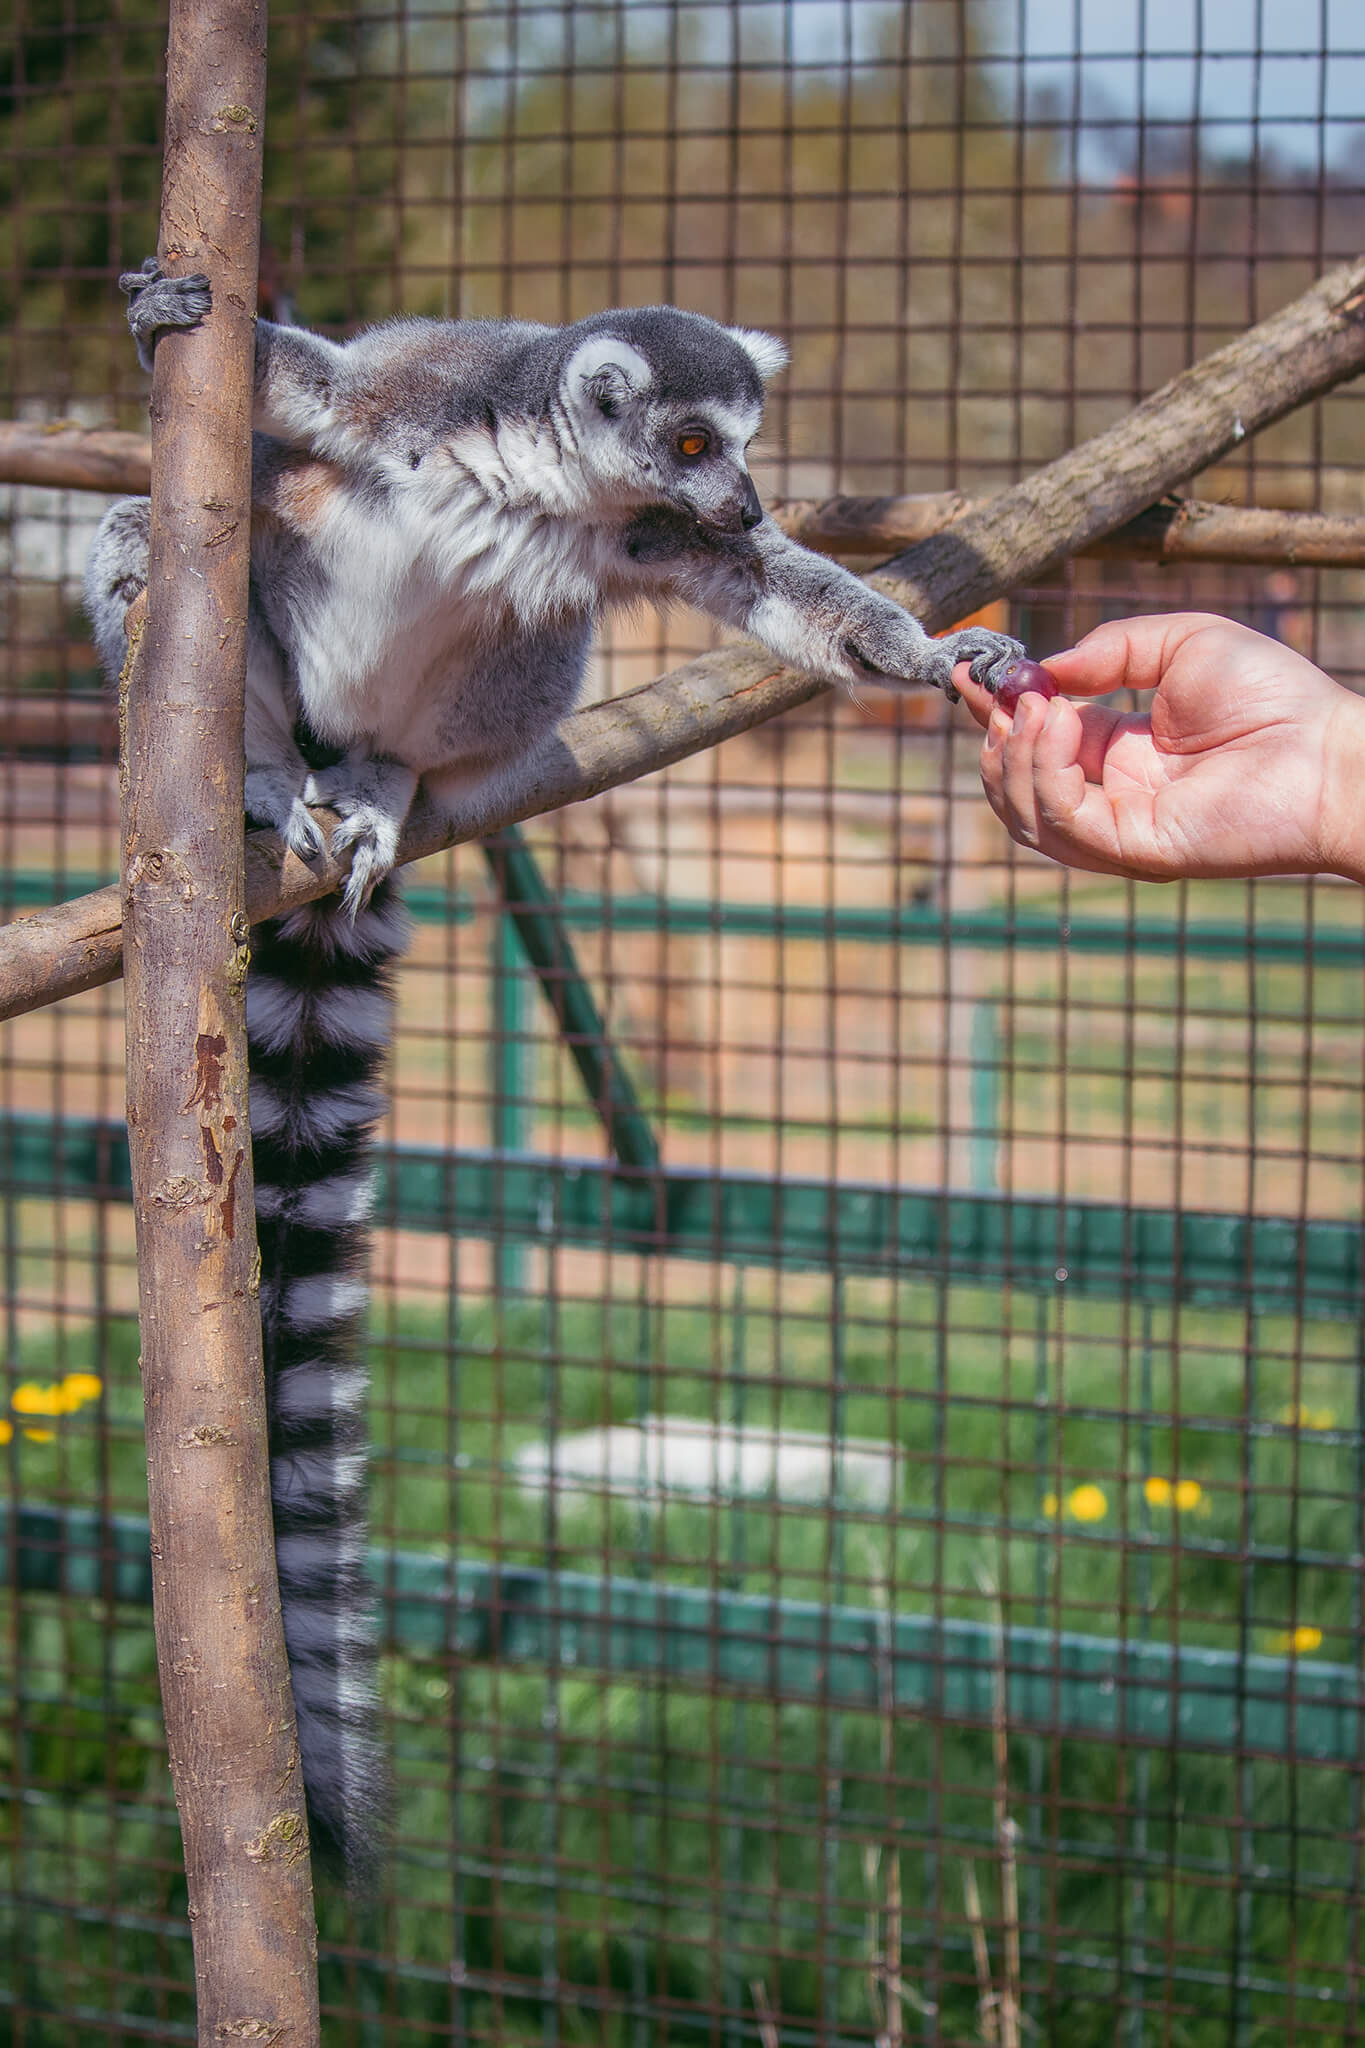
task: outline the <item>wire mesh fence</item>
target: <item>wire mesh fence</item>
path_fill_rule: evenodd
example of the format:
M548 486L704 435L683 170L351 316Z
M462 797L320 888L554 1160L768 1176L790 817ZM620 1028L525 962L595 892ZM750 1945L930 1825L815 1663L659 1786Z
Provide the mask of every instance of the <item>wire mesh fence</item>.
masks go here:
M398 1822L382 1895L320 1902L327 2041L1191 2044L1361 2038L1365 1422L1361 1345L1365 905L1331 880L1144 888L1061 872L1008 846L979 798L973 737L945 705L867 694L816 705L672 770L415 871L375 1250L372 1534ZM265 303L333 333L397 311L570 320L604 305L668 300L781 333L793 347L756 467L765 499L991 488L1058 453L1365 244L1364 35L1348 6L1065 6L1044 0L422 5L277 13L266 124ZM19 1018L0 1039L5 1374L0 1494L3 2023L21 2045L192 2037L189 1942L152 1642L118 990ZM30 0L0 35L0 410L15 419L139 427L145 396L110 282L154 237L163 26L156 6ZM7 486L0 895L12 915L110 879L118 867L114 741L76 596L98 497ZM1202 607L1246 619L1360 685L1362 571L1085 560L1011 599L1010 619L1039 655L1126 611ZM1350 388L1258 437L1197 487L1231 503L1365 513L1365 414ZM609 626L591 687L629 688L709 642L702 621L681 614Z

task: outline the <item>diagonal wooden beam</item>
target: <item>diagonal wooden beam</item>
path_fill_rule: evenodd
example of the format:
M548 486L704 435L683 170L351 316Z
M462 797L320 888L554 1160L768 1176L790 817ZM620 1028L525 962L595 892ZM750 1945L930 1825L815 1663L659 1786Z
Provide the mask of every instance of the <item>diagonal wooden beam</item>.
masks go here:
M1365 255L1331 271L1300 298L1166 384L1113 426L892 560L869 581L909 607L933 630L941 630L1118 528L1267 425L1365 369ZM405 863L601 793L713 746L804 703L829 687L822 679L783 668L762 649L744 646L715 651L633 692L572 715L549 747L503 781L499 805L470 803L458 817L441 817L419 799L404 834L399 856ZM115 979L122 969L117 891L99 891L0 931L0 1019ZM332 891L344 877L344 865L327 858L311 869L286 852L274 834L253 833L247 842L247 901L253 923Z

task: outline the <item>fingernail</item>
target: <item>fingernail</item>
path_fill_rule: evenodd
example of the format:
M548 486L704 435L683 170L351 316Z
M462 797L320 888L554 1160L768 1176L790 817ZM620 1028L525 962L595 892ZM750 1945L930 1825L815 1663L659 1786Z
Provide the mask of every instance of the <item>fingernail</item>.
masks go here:
M985 745L988 750L999 749L1005 735L1011 728L1006 713L995 708L990 715L986 732Z
M1025 693L1020 699L1014 713L1011 730L1015 734L1022 734L1026 729L1030 716L1030 693Z

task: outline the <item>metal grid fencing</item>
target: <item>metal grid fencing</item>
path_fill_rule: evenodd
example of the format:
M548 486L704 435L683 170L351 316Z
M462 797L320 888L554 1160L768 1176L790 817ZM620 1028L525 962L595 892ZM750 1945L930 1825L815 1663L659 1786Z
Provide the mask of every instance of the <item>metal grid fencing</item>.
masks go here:
M1365 904L1332 881L1139 888L1058 871L1007 846L978 795L973 738L939 703L819 703L669 772L416 871L375 1263L373 1536L399 1824L382 1897L321 1902L326 2040L503 2042L1231 2044L1365 2039L1360 1896L1365 1765L1365 1387L1361 1350ZM766 498L990 488L1061 451L1365 244L1364 35L1351 5L805 0L376 5L276 14L265 147L269 303L332 331L397 310L561 318L665 298L790 340L758 474ZM190 1950L151 1639L118 990L18 1019L0 1037L5 1372L0 1485L0 1921L7 1944L0 2026L21 2047L191 2038ZM27 0L0 34L0 409L12 419L140 426L145 398L110 282L154 237L163 22L150 0ZM7 486L0 892L15 915L117 871L112 715L99 697L76 587L100 499ZM1010 614L1037 654L1136 608L1227 610L1361 682L1361 571L1155 568L1105 559L1013 594ZM1365 513L1365 411L1350 389L1267 432L1198 486L1231 503ZM682 616L613 626L593 671L602 694L643 681L707 642L701 622Z

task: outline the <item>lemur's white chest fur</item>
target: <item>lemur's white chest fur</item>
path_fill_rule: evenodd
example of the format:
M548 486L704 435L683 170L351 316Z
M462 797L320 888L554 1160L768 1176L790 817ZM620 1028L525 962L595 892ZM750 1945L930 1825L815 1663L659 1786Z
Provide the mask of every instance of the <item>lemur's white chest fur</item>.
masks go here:
M584 517L590 498L579 474L543 429L511 420L492 433L469 429L428 457L419 475L389 463L378 479L326 462L289 468L267 489L263 555L268 557L280 526L306 543L308 562L298 575L284 648L302 709L319 737L347 747L362 743L423 773L452 759L453 705L475 676L482 682L507 643L595 615L619 545L619 523L609 529Z

